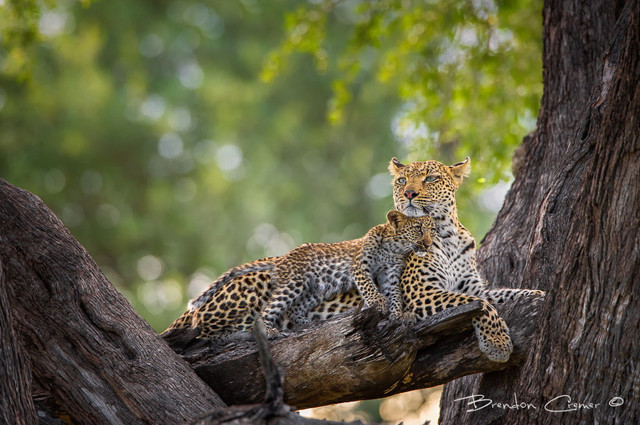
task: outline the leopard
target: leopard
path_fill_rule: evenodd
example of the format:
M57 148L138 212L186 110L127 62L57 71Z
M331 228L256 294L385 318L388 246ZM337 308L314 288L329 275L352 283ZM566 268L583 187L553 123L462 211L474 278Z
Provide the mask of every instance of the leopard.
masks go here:
M333 243L309 243L301 245L282 256L265 258L230 269L221 276L199 296L190 302L187 311L164 332L164 336L184 327L199 328L198 338L216 340L246 336L258 316L262 319L269 337L279 336L282 330L292 325L301 326L309 323L308 313L324 301L354 290L366 306L388 314L394 319L404 319L402 308L402 296L400 280L405 261L409 254L427 255L428 246L432 244L433 221L429 216L409 217L395 210L388 212L386 223L375 226L359 239Z
M507 362L513 350L513 346L507 325L499 315L494 305L513 301L520 297L531 297L537 300L544 298L545 293L541 290L508 288L490 289L488 282L482 278L477 268L475 239L459 220L455 197L458 188L470 172L470 158L449 166L435 160L411 162L405 165L393 157L388 167L392 180L394 208L411 217L429 216L434 220L435 230L427 255L418 256L411 254L407 258L401 279L404 315L412 320L420 320L446 309L480 300L482 307L481 313L472 319L472 325L482 353L494 362ZM349 310L361 303L358 294L354 291L334 297L317 306L309 314L313 320L325 320Z

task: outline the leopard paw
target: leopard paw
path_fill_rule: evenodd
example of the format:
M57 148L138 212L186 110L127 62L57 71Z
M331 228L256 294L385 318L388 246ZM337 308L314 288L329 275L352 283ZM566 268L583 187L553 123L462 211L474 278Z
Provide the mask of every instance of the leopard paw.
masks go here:
M415 314L411 312L407 311L403 312L391 312L389 317L393 320L397 320L405 322L415 323L417 320L417 318Z
M376 296L373 300L369 300L365 302L366 306L369 307L373 307L378 311L384 314L387 314L389 310L388 311L387 301L385 297L381 296L377 297Z
M490 360L497 362L507 362L513 350L513 345L510 337L508 328L502 318L496 317L491 317L481 316L473 319L473 325L475 329L475 333L478 340L480 351L484 353Z
M281 332L276 328L270 325L265 325L265 332L268 339L276 338L277 337L281 336Z

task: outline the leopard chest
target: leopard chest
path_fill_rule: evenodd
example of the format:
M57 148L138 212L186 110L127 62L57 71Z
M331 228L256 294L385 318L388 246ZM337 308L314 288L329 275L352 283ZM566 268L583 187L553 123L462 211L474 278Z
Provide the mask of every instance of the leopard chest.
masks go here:
M464 272L464 265L460 253L461 238L457 233L447 232L437 232L432 239L432 244L429 250L429 274L439 277L435 282L444 289L449 289L455 287L460 277Z

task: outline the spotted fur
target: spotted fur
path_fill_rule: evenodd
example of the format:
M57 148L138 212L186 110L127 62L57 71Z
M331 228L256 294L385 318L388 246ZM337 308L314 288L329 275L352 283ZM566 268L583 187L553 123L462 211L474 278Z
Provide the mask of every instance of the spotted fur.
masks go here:
M392 211L387 214L388 222L374 227L361 239L329 244L303 244L283 256L263 259L234 268L225 273L197 298L190 302L188 310L164 332L183 327L200 327L200 338L220 339L249 330L257 314L262 316L269 335L276 335L290 322L298 326L309 321L309 312L320 303L352 291L368 306L373 306L382 311L389 311L392 317L402 318L402 294L400 286L400 277L407 255L413 252L419 255L425 255L430 244L433 222L430 217L408 217L396 211Z

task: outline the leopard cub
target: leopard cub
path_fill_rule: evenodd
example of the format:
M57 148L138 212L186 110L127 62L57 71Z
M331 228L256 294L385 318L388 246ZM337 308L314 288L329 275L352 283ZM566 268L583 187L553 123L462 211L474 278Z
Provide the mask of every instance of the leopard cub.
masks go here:
M320 303L338 295L357 289L366 306L373 306L383 312L390 312L392 318L402 318L402 298L400 279L406 258L412 251L419 255L426 255L427 248L431 243L432 219L426 216L413 218L391 210L387 215L388 222L374 227L362 238L336 243L308 243L295 248L283 256L267 258L233 268L219 278L202 294L191 302L187 311L167 331L190 322L190 326L202 329L199 338L219 339L249 330L258 314L262 317L270 336L278 335L286 324L300 325L308 322L308 313ZM265 284L259 287L254 284L258 280ZM237 322L239 317L252 318Z

